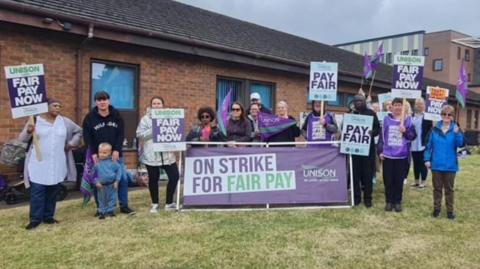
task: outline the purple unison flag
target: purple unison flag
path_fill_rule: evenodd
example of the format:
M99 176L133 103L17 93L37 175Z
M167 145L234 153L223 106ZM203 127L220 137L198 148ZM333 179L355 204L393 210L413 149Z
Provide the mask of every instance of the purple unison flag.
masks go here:
M264 141L270 137L283 131L296 124L296 121L288 118L282 118L271 114L259 112L258 117L258 125L262 140Z
M82 207L85 207L88 203L93 195L93 193L95 185L96 177L97 177L96 173L92 173L93 165L94 167L94 162L92 156L92 150L88 147L86 154L86 160L82 176L81 187L80 185L80 190L84 197L83 204L82 202Z
M377 50L375 54L371 60L371 67L373 71L377 70L379 62L380 62L383 57L384 53L383 48L383 42L377 49Z
M365 52L364 56L363 67L363 77L365 77L367 79L371 77L373 72L373 71L371 63L370 56L368 56Z
M465 108L465 104L468 91L467 84L468 79L464 65L463 61L462 59L461 67L459 73L459 78L457 83L456 98L462 108Z
M220 108L217 112L217 119L219 128L222 134L225 136L227 135L228 116L230 105L231 107L231 99L232 89L229 90L229 91L222 102L222 104Z

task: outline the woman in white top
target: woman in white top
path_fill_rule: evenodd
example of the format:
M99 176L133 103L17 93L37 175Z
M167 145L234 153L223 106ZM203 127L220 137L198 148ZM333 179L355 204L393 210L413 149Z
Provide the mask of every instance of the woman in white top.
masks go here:
M18 138L25 142L30 140L34 131L36 132L38 138L41 160L37 160L37 153L33 144L28 151L25 163L25 175L24 179L30 184L30 222L25 228L29 230L35 228L41 223L51 224L58 223L54 218L56 203L56 198L59 188L59 183L67 179L76 178L76 173L71 150L80 144L82 136L82 130L79 126L69 119L60 115L61 105L60 101L52 99L48 100L49 108L49 112L36 117L35 124L27 124Z
M172 152L156 152L153 147L152 130L152 120L150 110L147 110L147 114L143 116L137 128L136 133L138 139L143 142L143 153L140 160L146 166L149 178L149 190L152 202L151 213L157 213L158 211L159 200L158 195L158 182L160 175L160 169L164 169L167 175L168 179L166 194L166 199L165 210L172 210L176 208L176 204L173 201L173 197L179 178L179 171L176 162L176 155ZM150 102L150 109L159 109L164 107L164 101L162 97L153 97Z

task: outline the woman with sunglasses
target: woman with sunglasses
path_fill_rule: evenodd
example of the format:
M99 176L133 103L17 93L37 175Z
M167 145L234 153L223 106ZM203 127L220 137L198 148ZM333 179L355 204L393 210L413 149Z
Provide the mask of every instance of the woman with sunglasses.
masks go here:
M172 152L158 152L154 150L152 120L150 110L147 110L147 113L142 118L137 128L136 133L137 138L143 143L143 152L140 159L142 163L146 166L149 178L149 183L148 183L152 206L149 213L157 213L159 206L158 183L160 176L160 169L162 169L166 172L168 179L166 194L165 210L174 210L176 205L173 201L173 197L179 178L179 172L176 160L176 155ZM152 98L150 102L150 109L160 109L164 107L164 102L163 98L158 96Z
M32 145L27 149L28 151L25 161L24 170L24 178L26 185L30 184L30 221L26 228L28 230L36 228L40 223L51 224L59 223L54 217L58 192L60 188L59 183L65 180L76 181L76 170L72 150L80 145L82 137L82 128L66 117L60 115L62 105L59 100L50 99L48 102L48 112L42 115L36 117L35 124L28 123L19 136L20 140L27 142L31 139L34 130L38 136L39 152L42 158L37 158L37 148Z
M197 118L199 123L194 125L189 133L186 138L187 141L200 142L215 142L222 141L222 136L219 130L215 121L215 114L214 110L210 107L201 107L197 113ZM202 145L192 145L192 147L202 147ZM206 148L209 145L205 145Z
M233 102L231 106L231 113L226 130L227 130L227 141L232 142L250 142L251 138L252 128L250 123L246 117L245 111L242 105L238 102ZM230 146L235 147L235 145L233 144Z
M433 199L434 209L432 215L435 219L439 216L441 211L442 191L445 191L445 199L447 211L447 218L451 220L455 220L454 207L454 180L456 173L459 169L457 155L457 148L462 146L464 142L464 136L458 125L453 121L454 109L451 105L445 105L441 111L441 120L432 129L429 136L424 155L425 166L432 171L433 195Z

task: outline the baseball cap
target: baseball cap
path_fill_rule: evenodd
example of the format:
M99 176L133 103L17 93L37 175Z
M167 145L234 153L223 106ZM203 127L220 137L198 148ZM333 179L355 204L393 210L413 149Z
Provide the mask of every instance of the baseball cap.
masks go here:
M261 100L260 94L256 92L252 93L250 96L250 100L254 99Z

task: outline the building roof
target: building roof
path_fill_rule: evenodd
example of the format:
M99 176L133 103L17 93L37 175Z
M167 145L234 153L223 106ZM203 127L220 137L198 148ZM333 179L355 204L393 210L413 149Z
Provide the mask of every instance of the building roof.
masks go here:
M339 72L357 77L359 81L363 71L363 56L325 44L219 14L170 0L4 0L0 2L0 6L7 6L18 11L26 12L55 14L64 18L69 18L73 21L83 20L93 23L104 23L115 26L125 31L137 30L150 33L157 33L169 36L181 37L198 45L209 44L236 49L238 53L245 52L250 56L255 55L269 57L274 60L278 59L302 66L308 75L309 62L316 61L339 62ZM376 81L381 80L388 88L392 75L392 67L385 64L380 64L376 76ZM424 85L436 85L448 88L453 92L455 86L426 79ZM480 95L475 97L480 103ZM424 31L408 33L424 33Z
M360 77L363 67L363 59L360 55L314 41L261 26L170 0L6 0L21 6L33 7L40 11L48 11L63 15L87 19L93 22L104 22L131 29L147 30L153 33L160 33L183 37L193 40L234 48L240 50L302 63L306 69L311 61L317 61L338 62L340 71L356 74ZM388 81L391 77L388 65L382 64L376 75L377 79Z
M421 30L419 31L410 32L398 34L385 36L367 39L362 40L354 41L338 44L332 45L336 47L351 45L368 42L378 41L387 39L391 39L406 36L421 34L423 34L427 33L423 30Z

